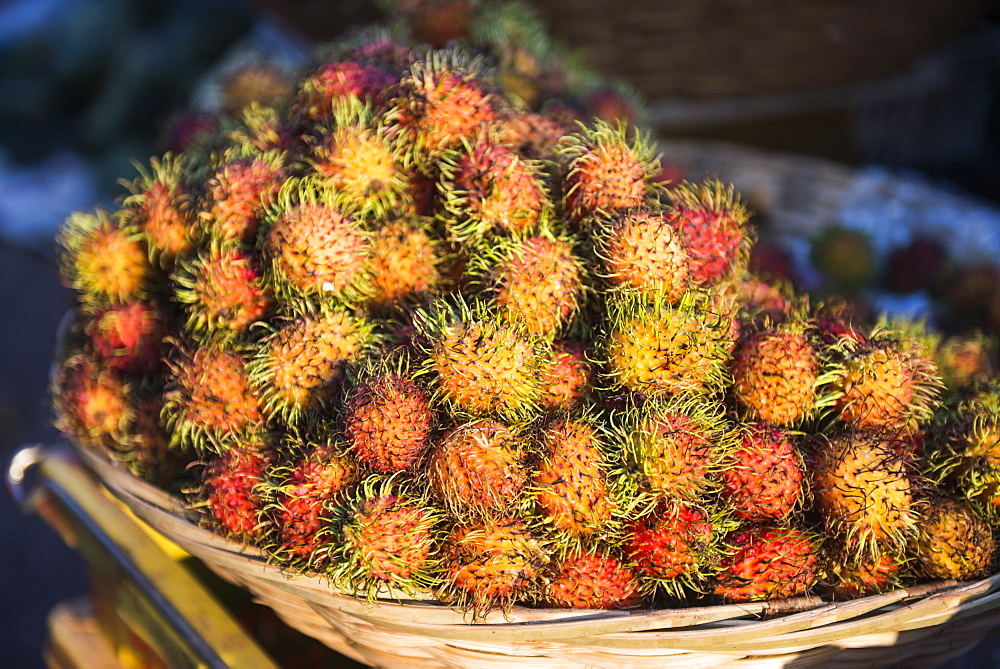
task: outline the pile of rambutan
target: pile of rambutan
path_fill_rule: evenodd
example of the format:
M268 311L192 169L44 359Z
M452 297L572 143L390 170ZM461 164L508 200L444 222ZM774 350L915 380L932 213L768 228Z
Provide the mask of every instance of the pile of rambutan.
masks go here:
M337 45L285 95L249 104L181 152L154 159L129 183L117 209L73 214L61 234L63 277L80 296L61 345L52 387L60 428L82 448L104 449L139 475L183 496L207 528L266 552L272 562L292 572L325 575L334 589L369 598L434 598L478 615L515 605L592 608L678 607L817 594L842 599L888 590L919 578L976 579L992 571L1000 507L1000 386L985 342L944 340L914 323L852 323L833 302L819 306L746 270L754 235L749 212L733 188L712 178L664 188L654 144L631 124L588 119L571 101L523 95L509 84L517 21L493 25L494 52L413 46L390 32L367 32ZM545 90L554 77L544 69L532 90Z

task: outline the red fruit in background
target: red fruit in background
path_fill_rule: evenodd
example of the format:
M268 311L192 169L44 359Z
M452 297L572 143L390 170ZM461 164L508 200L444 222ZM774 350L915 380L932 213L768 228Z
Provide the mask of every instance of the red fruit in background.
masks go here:
M794 281L795 275L794 262L790 254L783 248L777 244L767 239L760 239L752 248L749 255L748 268L751 273L766 280L777 280Z
M918 290L934 290L939 286L948 260L947 251L938 240L920 238L912 241L909 245L895 249L888 256L885 283L889 290L902 293L912 292Z

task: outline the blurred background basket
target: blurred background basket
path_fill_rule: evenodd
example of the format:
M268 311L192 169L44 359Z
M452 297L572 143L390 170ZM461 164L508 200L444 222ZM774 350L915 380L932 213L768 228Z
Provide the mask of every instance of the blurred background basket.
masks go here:
M518 667L689 667L868 666L934 667L969 650L1000 625L1000 575L968 583L941 581L843 603L829 603L814 597L768 602L653 611L604 611L515 608L507 618L496 612L474 625L460 611L429 601L400 602L389 598L373 604L332 589L324 578L291 575L270 564L260 551L229 541L199 526L195 515L170 495L134 476L102 452L78 447L79 455L106 487L148 525L206 564L222 578L246 589L291 627L364 664L393 667L505 667L516 661Z
M543 13L554 35L583 50L597 69L630 82L650 99L665 98L702 99L789 92L844 86L894 73L925 51L957 35L989 5L982 0L954 0L946 3L933 0L805 0L776 2L763 0L706 0L699 2L636 0L624 12L619 5L598 0L533 0Z

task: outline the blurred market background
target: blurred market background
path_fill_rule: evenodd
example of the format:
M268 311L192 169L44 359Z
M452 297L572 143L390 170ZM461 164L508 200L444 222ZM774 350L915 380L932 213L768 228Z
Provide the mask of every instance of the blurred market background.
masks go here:
M870 242L907 248L926 234L946 237L952 265L967 262L978 272L972 279L948 274L946 281L969 281L970 327L1000 327L1000 251L1000 166L1000 5L986 0L924 1L828 0L753 2L746 0L635 0L626 7L604 2L539 0L534 3L555 35L577 50L597 69L628 82L647 102L647 121L674 151L677 169L696 178L707 169L737 182L768 224L807 227L811 235L834 219L865 233L885 220L915 221L904 237ZM135 175L131 161L163 152L183 110L206 93L202 81L249 54L265 54L290 70L306 61L312 45L379 18L378 6L361 0L259 0L0 0L0 444L5 462L20 444L56 439L45 389L56 327L73 296L58 283L54 234L67 213L111 202L120 194L117 179ZM39 518L23 515L6 495L0 498L0 639L4 639L4 667L41 667L46 615L54 604L87 592L84 564ZM932 287L921 284L875 299L875 307L924 308ZM1000 644L993 638L950 667L1000 666ZM793 266L809 252L793 242L774 246ZM954 236L948 228L956 220L966 221L969 234ZM934 263L919 255L909 262L929 271Z

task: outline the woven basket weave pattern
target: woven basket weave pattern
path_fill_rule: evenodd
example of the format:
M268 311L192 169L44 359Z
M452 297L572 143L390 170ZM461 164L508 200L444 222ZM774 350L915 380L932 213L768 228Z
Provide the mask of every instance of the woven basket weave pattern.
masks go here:
M460 611L428 601L398 602L389 599L373 604L333 590L322 577L293 576L268 563L260 551L229 541L199 526L180 501L132 475L105 454L80 447L81 456L107 487L141 519L204 563L222 578L246 589L292 627L361 662L386 667L508 667L513 660L519 667L754 667L891 664L905 661L907 667L933 667L970 649L1000 624L1000 575L970 583L938 582L842 603L830 603L810 597L784 601L683 609L628 612L515 608L507 618L492 613L479 624L471 624Z

